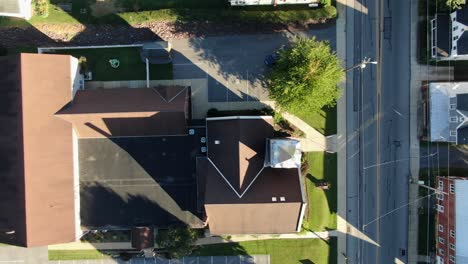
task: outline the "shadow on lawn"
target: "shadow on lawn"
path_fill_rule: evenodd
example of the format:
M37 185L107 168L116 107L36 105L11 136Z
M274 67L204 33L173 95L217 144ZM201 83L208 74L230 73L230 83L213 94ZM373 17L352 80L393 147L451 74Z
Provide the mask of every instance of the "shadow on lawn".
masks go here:
M330 188L328 190L324 190L325 195L327 199L327 203L331 214L336 214L337 212L337 154L333 153L325 153L323 161L323 169L324 179L322 180L318 179L308 172L306 175L306 180L310 181L314 184L312 188L318 188L315 187L317 183L326 182L330 184ZM305 167L304 169L308 170L307 167L313 165L311 164ZM325 230L331 230L327 226Z

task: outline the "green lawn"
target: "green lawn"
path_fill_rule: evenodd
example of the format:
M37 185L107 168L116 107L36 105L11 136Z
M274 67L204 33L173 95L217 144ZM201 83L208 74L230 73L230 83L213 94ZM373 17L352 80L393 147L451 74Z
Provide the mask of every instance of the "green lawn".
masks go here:
M129 12L118 13L100 17L94 17L88 4L83 0L73 0L73 8L71 13L65 12L52 2L49 6L49 15L46 17L34 16L28 21L12 18L0 17L0 26L26 26L42 24L46 23L51 24L101 24L105 23L110 24L129 24L131 25L139 23L161 21L177 21L181 22L194 21L233 22L274 23L298 23L327 18L334 18L338 15L335 6L327 6L320 8L311 9L306 6L297 6L291 7L283 6L274 8L269 6L234 8L229 8L225 7L226 1L212 0L204 0L200 1L192 0L165 0L161 1L145 0L138 0L138 6L133 3L137 0L119 0L122 4ZM84 14L80 13L81 8L88 11ZM136 6L139 12L133 12Z
M314 128L321 133L327 136L332 135L337 133L337 115L336 106L331 108L325 108L321 110L317 111L291 112L295 115Z
M49 260L77 260L98 259L104 259L109 258L111 257L105 254L104 254L97 250L49 250L48 252Z
M58 50L53 53L58 54L68 54L78 58L82 56L86 57L88 63L88 67L92 72L93 76L93 80L100 81L131 80L146 80L146 65L141 61L138 48L108 48L104 49L80 49ZM164 65L150 65L150 79L157 80L168 80L173 78L172 71L172 64L168 64ZM111 59L118 59L120 62L120 66L115 69L111 67L109 61Z
M336 238L332 238L327 243L319 239L303 239L281 240L265 240L223 244L205 245L193 253L196 255L206 256L243 255L266 254L270 255L271 264L291 264L289 263L308 264L310 263L319 264L337 263Z
M337 155L323 152L310 152L304 154L304 158L308 165L308 170L305 176L304 174L308 198L308 214L303 226L305 230L322 231L329 229L337 229L337 223L336 213L337 209ZM330 190L323 190L316 188L314 182L319 181L328 181L331 185Z

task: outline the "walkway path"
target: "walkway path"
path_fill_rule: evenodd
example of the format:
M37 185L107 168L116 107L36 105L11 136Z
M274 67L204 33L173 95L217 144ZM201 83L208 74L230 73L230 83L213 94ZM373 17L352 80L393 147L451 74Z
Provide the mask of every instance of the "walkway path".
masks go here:
M453 79L453 68L449 67L436 67L428 65L421 65L418 61L418 34L411 34L411 56L410 60L411 64L410 103L410 156L414 158L410 162L411 177L417 182L419 176L420 162L419 129L418 131L420 117L418 118L422 112L421 93L421 85L423 82L440 80L449 80ZM418 221L418 208L420 203L411 203L409 207L408 244L408 263L419 263L418 248ZM418 14L418 1L411 1L411 32L418 32L418 25L421 19ZM409 202L414 201L419 198L419 190L418 185L414 184L409 186Z
M325 231L321 232L311 232L296 234L268 235L235 235L227 237L221 237L217 236L201 238L196 242L196 245L227 243L253 241L273 239L317 239L315 238L323 239L327 239L333 236L337 236L338 232L334 231ZM101 250L111 250L128 249L132 249L130 242L115 243L92 243L74 242L71 243L52 245L47 248L50 250L92 250L96 249Z
M298 234L292 234L270 235L235 235L227 237L211 237L203 238L199 239L196 243L198 245L214 244L239 242L254 241L262 240L279 239L327 239L333 236L337 236L337 231L324 231L322 232L310 232Z

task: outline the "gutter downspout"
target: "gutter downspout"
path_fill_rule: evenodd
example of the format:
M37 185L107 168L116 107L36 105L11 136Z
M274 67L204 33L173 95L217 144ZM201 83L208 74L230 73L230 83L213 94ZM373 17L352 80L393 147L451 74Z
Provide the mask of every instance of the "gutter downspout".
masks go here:
M149 61L147 57L146 60L146 78L147 88L150 88L149 79L150 79L149 72Z

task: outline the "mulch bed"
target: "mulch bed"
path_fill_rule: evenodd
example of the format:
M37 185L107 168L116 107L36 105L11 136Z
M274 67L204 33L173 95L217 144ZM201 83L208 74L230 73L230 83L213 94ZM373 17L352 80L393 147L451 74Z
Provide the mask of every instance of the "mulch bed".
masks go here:
M46 24L30 27L23 28L17 27L6 27L0 28L0 45L9 48L17 47L40 46L106 45L129 44L148 41L193 38L222 35L252 34L282 32L288 31L292 32L313 29L318 29L335 25L333 20L328 21L322 20L307 25L263 24L241 23L224 23L198 22L181 23L167 22L154 22L135 25L134 27L126 25L96 25Z

